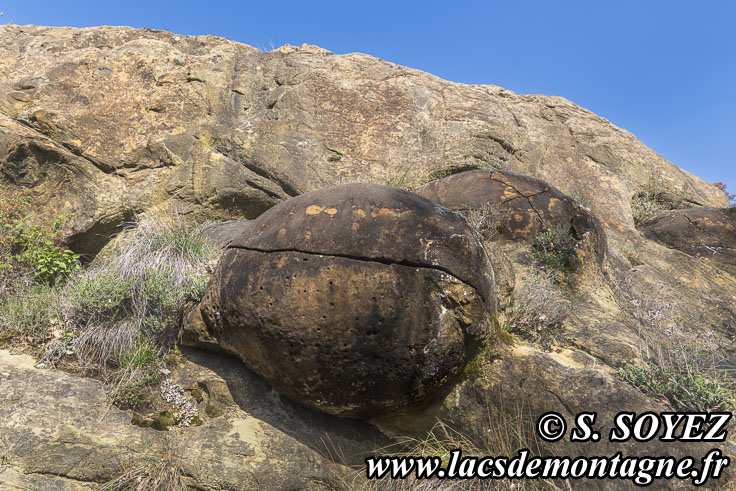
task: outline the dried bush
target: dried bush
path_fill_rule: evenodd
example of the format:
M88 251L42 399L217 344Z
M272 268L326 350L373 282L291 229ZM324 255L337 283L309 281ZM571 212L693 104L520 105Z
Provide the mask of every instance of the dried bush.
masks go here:
M529 269L526 280L514 290L513 299L513 305L503 313L503 325L505 330L527 340L547 344L551 341L550 336L561 327L562 323L569 315L573 308L573 304L565 292L552 278L549 273L545 274L533 267Z
M619 306L634 320L640 343L639 347L642 364L629 364L619 369L619 376L650 396L667 401L675 409L685 411L721 411L733 409L736 398L733 381L728 377L727 352L712 342L713 336L703 333L695 339L688 339L678 323L677 304L660 301L658 293L647 295L637 294L630 280L618 284L620 300Z
M498 211L489 203L487 203L479 208L469 208L464 214L467 223L479 233L481 237L492 242L498 236Z

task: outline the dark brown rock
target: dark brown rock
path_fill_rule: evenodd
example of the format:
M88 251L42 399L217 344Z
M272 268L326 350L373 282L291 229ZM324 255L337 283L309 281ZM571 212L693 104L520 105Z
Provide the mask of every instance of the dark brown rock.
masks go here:
M457 374L484 336L496 297L492 267L472 229L458 215L410 192L378 185L354 184L309 193L277 205L253 222L247 233L233 241L223 256L200 311L205 323L189 328L184 342L212 347L214 343L237 356L286 395L328 413L360 418L371 417L428 398Z
M217 246L223 248L227 247L233 240L244 233L250 222L249 220L230 220L232 221L218 222L209 224L202 228L201 234Z
M569 225L572 233L577 239L587 239L592 249L601 261L605 257L607 246L606 235L600 220L573 199L541 179L509 171L494 170L488 171L477 170L464 172L433 181L420 188L417 193L443 206L466 213L473 209L480 209L487 206L493 208L497 232L502 239L530 242L534 240L539 232L560 224Z
M692 208L688 209L667 211L659 214L641 226L640 230L645 237L654 240L671 248L679 250L693 256L706 258L713 261L722 268L736 275L736 208Z

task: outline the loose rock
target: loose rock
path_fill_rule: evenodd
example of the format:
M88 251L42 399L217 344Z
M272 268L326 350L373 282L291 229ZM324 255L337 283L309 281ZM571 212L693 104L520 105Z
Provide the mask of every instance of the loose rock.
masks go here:
M472 230L460 216L412 193L380 185L353 184L312 192L280 204L254 221L245 234L234 240L224 254L200 310L204 323L190 323L184 342L216 346L240 357L248 366L272 383L279 391L303 403L329 413L363 419L427 399L455 376L486 335L490 315L495 309L496 295L493 271L485 252Z

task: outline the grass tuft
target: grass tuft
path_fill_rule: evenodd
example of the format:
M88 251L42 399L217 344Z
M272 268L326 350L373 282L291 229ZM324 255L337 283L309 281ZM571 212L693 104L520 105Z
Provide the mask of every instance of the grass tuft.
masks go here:
M119 383L125 383L151 375L163 363L163 359L177 338L177 320L184 302L189 299L200 300L205 290L209 264L217 251L195 228L191 227L177 214L161 217L144 217L129 227L117 241L117 246L84 269L70 275L64 283L25 286L21 294L12 296L0 305L0 339L22 334L21 343L33 345L47 343L44 361L53 365L60 361L68 354L75 354L77 363L85 368L100 369Z
M155 445L147 457L148 462L144 464L130 469L111 481L106 483L99 487L100 491L184 491L189 489L184 480L181 468L180 448L175 448L169 435L164 445Z
M390 448L385 450L384 456L401 457L439 457L445 470L449 462L452 450L461 449L463 456L487 456L513 458L520 449L530 449L530 455L536 456L545 454L541 441L536 435L533 418L522 404L512 408L499 409L489 406L483 425L484 429L483 435L471 436L457 430L445 422L438 422L424 438L408 438L395 445L402 450L392 452ZM387 478L367 481L364 467L345 480L343 484L345 490L385 491L460 490L481 490L560 489L553 482L539 479L521 481L504 479L417 479L414 474L404 480L394 480Z

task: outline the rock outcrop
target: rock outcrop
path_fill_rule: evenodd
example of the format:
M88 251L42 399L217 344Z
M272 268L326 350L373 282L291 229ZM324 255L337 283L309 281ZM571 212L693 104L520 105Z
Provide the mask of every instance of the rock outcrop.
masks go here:
M582 410L600 413L597 429L605 434L616 411L673 410L669 402L645 393L620 376L620 368L645 366L651 352L682 354L685 346L704 342L709 352L736 351L736 278L732 261L733 223L726 198L719 189L669 163L627 132L563 98L519 94L495 86L458 84L361 54L335 55L314 46L284 47L268 52L212 36L193 37L143 29L108 27L82 29L0 25L0 183L3 193L22 195L39 218L70 215L65 232L74 250L92 257L137 213L173 209L206 220L250 220L211 228L212 237L228 249L206 299L190 318L189 342L219 350L236 338L219 336L216 304L229 309L227 319L235 319L249 308L258 323L281 329L285 337L253 347L252 366L286 393L324 411L364 417L414 401L385 398L357 402L359 391L342 400L333 390L324 392L338 404L316 401L317 392L292 382L336 365L330 384L350 375L336 369L344 361L371 351L321 352L323 346L352 340L327 328L392 315L407 325L441 328L436 313L447 307L447 323L470 326L495 305L503 323L531 304L553 309L547 298L572 307L550 327L513 335L512 342L485 345L456 383L445 385L430 405L407 406L399 413L363 422L318 413L282 398L238 361L196 349L186 352L196 382L226 414L179 432L188 443L185 473L191 485L207 489L336 487L333 463L314 445L324 436L364 457L373 443L386 444L371 432L422 438L438 418L451 419L469 434L481 428L490 409L521 405L534 414L554 410L569 417ZM117 475L110 466L124 449L135 467L160 434L129 424L129 413L100 410L104 395L99 383L67 374L16 366L0 359L0 370L12 374L0 383L0 479L25 486L81 488ZM489 283L480 259L439 254L458 250L450 229L467 236L465 224L451 212L436 220L447 230L390 229L404 221L380 212L356 222L328 195L307 204L309 192L348 182L370 182L414 189L449 175L448 183L484 175L480 205L488 192L522 219L502 227L505 239L486 244L497 281ZM570 275L557 293L536 274L528 240L538 228L517 205L537 198L545 198L539 224L568 222L591 234L596 266ZM630 199L653 190L664 202L692 208L667 212L636 229ZM654 440L646 445L566 446L565 452L581 454L645 451L652 455L672 455L671 445ZM348 302L333 310L325 296L310 311L296 290L301 284ZM430 197L446 204L476 207L461 184ZM355 248L326 224L339 222L351 229L357 223ZM472 348L450 336L452 368ZM370 343L385 368L399 333L389 350L376 335ZM292 202L305 204L297 217L279 203L303 195ZM428 379L426 395L456 370ZM402 204L406 208L420 198L391 190ZM698 445L677 447L678 454L702 454ZM305 330L294 333L287 329L303 314ZM268 367L269 358L292 361L292 365ZM299 352L308 362L301 374L296 369ZM584 209L565 197L574 195L589 203ZM282 344L299 333L307 344ZM418 373L408 357L396 365ZM384 296L404 294L404 302L389 302ZM620 482L583 483L615 488ZM733 456L730 443L714 444ZM224 273L242 269L242 280ZM243 291L253 293L254 303L244 301ZM309 379L323 391L325 380ZM387 371L381 381L396 382Z
M693 208L695 209L673 210L662 213L641 225L640 231L647 237L669 247L686 253L692 256L709 259L732 274L736 276L736 208Z
M214 36L190 37L152 30L112 27L82 29L0 25L0 182L10 191L22 189L40 212L75 215L70 230L75 251L93 255L119 226L140 212L169 206L218 219L254 218L276 203L293 196L343 182L368 181L416 186L447 174L475 168L505 168L544 179L567 194L585 192L601 220L623 241L635 236L628 200L655 179L662 191L679 197L684 187L693 205L728 206L721 191L669 163L627 132L562 98L537 95L519 95L499 87L450 83L433 76L361 54L335 55L313 46L285 47L267 52Z
M279 204L252 222L244 233L231 242L222 258L200 310L204 322L186 326L185 342L220 348L237 356L284 394L327 413L360 418L373 417L428 398L458 373L488 335L496 302L493 268L475 234L462 217L412 193L390 187L368 184L350 184L308 193Z
M197 489L237 489L250 490L273 489L335 489L348 469L325 458L333 449L321 442L319 438L327 438L340 448L349 463L372 448L372 442L381 440L355 425L346 432L346 426L323 415L314 415L291 404L269 396L270 389L236 360L201 353L193 355L196 365L188 362L174 372L178 382L187 387L199 386L209 400L220 409L222 416L208 419L200 426L172 429L167 433L132 425L130 415L110 405L101 382L58 371L33 368L35 361L26 355L12 355L0 349L0 441L0 488L79 490L92 489L123 474L169 461L185 475L186 484ZM356 442L370 442L361 448Z

